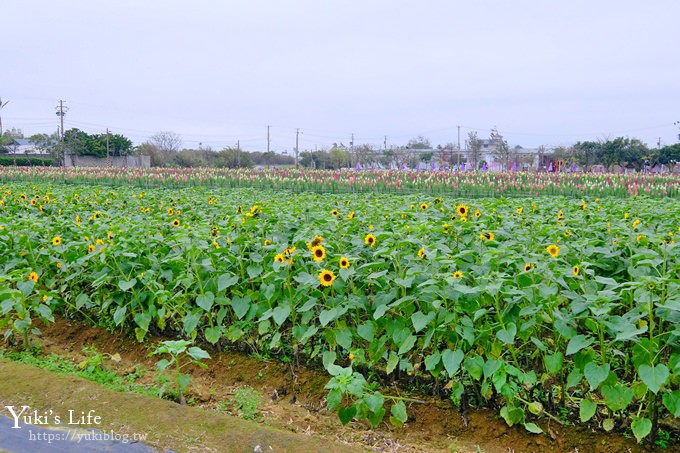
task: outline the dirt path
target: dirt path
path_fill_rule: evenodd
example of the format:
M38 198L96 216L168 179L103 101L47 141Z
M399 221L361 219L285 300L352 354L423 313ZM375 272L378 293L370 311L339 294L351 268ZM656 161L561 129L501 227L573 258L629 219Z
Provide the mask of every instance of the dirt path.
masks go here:
M146 443L160 449L168 449L179 453L192 451L213 452L338 452L357 451L349 447L264 426L228 415L210 412L160 399L111 391L78 377L58 375L21 364L0 360L0 410L10 423L0 423L0 449L19 452L34 451L143 451L140 446L130 449L119 443L105 441L84 444L87 448L97 444L100 450L85 449L80 450L73 449L73 440L86 433L85 428L96 428L102 433L114 434L119 440L145 437ZM45 437L39 440L36 430L24 424L22 416L19 421L20 429L13 429L14 418L6 406L12 406L16 415L24 405L31 406L22 415L39 415L38 424L49 423L63 429L50 432L61 434L51 439L50 446ZM23 436L17 434L20 430Z

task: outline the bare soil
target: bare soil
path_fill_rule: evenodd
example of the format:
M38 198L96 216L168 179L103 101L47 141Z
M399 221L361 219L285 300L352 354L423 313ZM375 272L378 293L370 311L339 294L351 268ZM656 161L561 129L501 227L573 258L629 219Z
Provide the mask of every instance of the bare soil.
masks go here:
M121 407L119 425L139 428L159 421L166 427L158 432L152 444L177 451L191 451L196 448L217 451L253 451L252 435L242 438L197 421L195 414L203 414L202 420L242 420L226 416L224 412L239 415L232 403L239 387L250 386L262 395L258 419L261 429L276 428L275 434L260 434L275 451L289 451L290 439L280 436L296 434L293 451L342 451L429 452L640 452L648 450L619 434L596 432L584 427L564 426L546 419L538 422L546 434L533 436L521 427L509 427L494 412L487 410L470 411L464 416L448 401L425 396L416 396L426 404L412 403L409 408L409 420L403 428L395 428L385 423L375 430L357 421L343 427L336 415L327 412L324 387L329 378L325 373L291 366L277 361L251 357L238 351L211 352L213 360L207 361L207 369L197 368L190 370L192 377L191 390L187 397L194 405L189 407L158 399L152 404L146 396L107 392L107 407ZM83 347L93 345L99 353L120 354L121 362L107 361L104 366L115 369L120 375L131 374L140 364L149 371L138 382L153 382L157 357L149 357L149 345L141 344L121 333L112 334L101 328L87 326L79 322L59 319L55 323L43 329L43 337L39 341L44 352L67 356L77 363L84 359ZM80 403L85 410L92 401L63 391L73 387L74 378L49 374L49 380L40 383L53 394L55 407ZM11 382L0 384L0 401L12 401L29 393L13 391ZM22 379L31 380L35 369L28 367ZM21 382L23 372L14 370L13 378ZM217 433L212 445L206 436L212 431ZM0 370L9 365L0 362ZM233 424L225 430L236 429Z

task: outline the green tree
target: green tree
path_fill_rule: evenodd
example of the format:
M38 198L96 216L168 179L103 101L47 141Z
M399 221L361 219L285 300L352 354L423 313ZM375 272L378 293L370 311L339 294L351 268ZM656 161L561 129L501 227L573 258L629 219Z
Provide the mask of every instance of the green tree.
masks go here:
M508 143L498 131L495 125L490 134L490 142L495 145L493 153L494 157L496 161L502 163L504 170L507 170L509 165L510 152L510 148Z
M680 143L669 146L666 146L658 151L656 159L658 163L666 165L670 164L672 165L680 162Z
M479 159L481 154L482 142L478 137L476 131L470 131L468 134L467 144L468 150L468 160L472 165L475 170L479 162Z
M35 149L45 154L51 154L53 150L59 142L59 138L56 132L50 135L42 133L33 135L28 137L28 141L35 147Z
M578 142L571 147L571 153L576 162L583 167L584 171L589 171L590 167L598 162L601 154L601 144L597 142L589 141Z
M417 137L410 139L406 146L410 149L432 149L431 143L429 139L421 135L417 136Z

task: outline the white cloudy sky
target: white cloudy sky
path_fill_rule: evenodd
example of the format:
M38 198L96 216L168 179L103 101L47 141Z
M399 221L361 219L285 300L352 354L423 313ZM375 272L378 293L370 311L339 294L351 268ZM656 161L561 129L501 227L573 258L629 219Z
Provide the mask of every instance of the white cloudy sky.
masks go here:
M267 125L271 125L271 147L278 152L295 148L295 128L301 128L300 149L311 149L339 142L348 143L353 132L357 143L399 145L420 134L428 137L434 145L457 141L457 126L461 126L461 140L473 129L484 138L495 125L514 147L554 146L618 136L638 137L651 146L676 143L680 130L673 122L680 120L680 0L489 0L485 1L433 0L245 0L241 1L173 0L0 0L0 99L11 102L0 112L4 128L21 128L26 135L57 130L56 104L63 99L70 110L65 117L65 129L76 127L93 134L108 128L140 143L159 131L173 131L182 136L186 147L210 146L217 150L240 141L245 150L267 149Z

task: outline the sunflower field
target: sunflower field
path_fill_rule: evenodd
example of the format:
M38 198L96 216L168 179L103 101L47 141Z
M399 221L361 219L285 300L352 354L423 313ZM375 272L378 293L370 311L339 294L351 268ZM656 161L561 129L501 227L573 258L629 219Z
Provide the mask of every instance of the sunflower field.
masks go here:
M342 424L358 418L376 426L385 421L398 426L406 422L409 399L400 389L419 384L435 389L458 405L497 408L506 422L539 434L545 421L586 423L609 430L630 431L639 441L680 417L680 241L680 199L540 196L528 198L468 198L414 194L324 194L223 187L145 188L66 184L16 178L0 187L0 329L8 341L29 343L32 331L57 314L127 331L141 342L157 336L188 339L200 345L234 346L255 353L325 368L329 374L327 408L337 412Z

